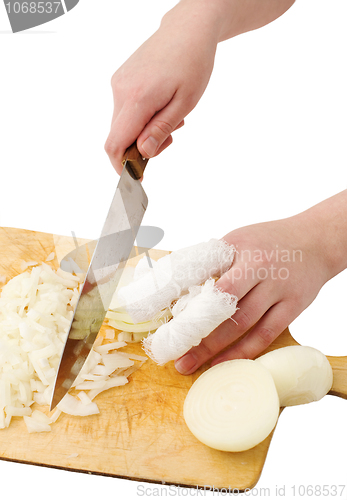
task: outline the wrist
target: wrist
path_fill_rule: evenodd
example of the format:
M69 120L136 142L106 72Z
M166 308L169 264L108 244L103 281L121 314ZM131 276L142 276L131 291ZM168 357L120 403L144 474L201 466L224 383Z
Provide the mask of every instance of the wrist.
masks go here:
M298 219L302 220L307 232L307 237L311 239L312 250L319 258L327 274L326 282L347 268L347 189L330 198L297 215Z
M164 15L161 22L161 26L165 29L172 28L176 29L178 28L185 32L186 35L195 34L211 40L216 47L222 35L224 22L223 17L223 11L220 6L224 1L217 0L213 1L209 0L181 0L179 3Z
M175 18L181 26L185 22L191 23L195 21L198 23L198 28L212 32L217 44L218 43L243 33L257 29L273 21L282 15L294 4L295 0L201 0L181 0L178 4L165 15L163 19L164 25L167 21L171 22Z

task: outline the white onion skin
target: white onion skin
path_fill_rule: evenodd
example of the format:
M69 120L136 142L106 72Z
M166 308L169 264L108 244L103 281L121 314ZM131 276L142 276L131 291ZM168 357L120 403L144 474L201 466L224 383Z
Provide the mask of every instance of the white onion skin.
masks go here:
M269 371L260 364L248 359L238 359L224 362L214 366L202 374L193 384L186 397L183 410L184 418L188 427L197 439L209 447L224 451L239 452L252 448L264 440L275 427L279 413L279 399L273 379Z
M318 350L311 347L298 345L296 346L289 346L277 349L260 357L255 361L261 364L270 371L275 383L279 397L281 407L304 404L319 400L327 394L332 387L333 379L333 372L330 364L325 355Z

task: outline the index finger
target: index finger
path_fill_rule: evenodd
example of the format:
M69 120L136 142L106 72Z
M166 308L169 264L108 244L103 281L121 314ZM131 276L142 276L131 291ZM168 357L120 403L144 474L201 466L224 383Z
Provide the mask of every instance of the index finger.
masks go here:
M151 117L151 111L147 109L147 111L144 106L139 106L135 103L125 103L111 125L111 129L105 144L105 150L108 155L113 166L119 175L121 173L123 168L122 163L124 152L130 145L134 143L150 119Z

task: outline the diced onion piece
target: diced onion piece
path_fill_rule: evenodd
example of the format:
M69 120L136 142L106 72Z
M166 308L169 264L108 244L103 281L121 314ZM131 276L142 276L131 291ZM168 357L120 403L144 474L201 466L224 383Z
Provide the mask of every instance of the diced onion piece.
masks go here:
M38 264L38 262L34 261L29 261L27 262L23 260L20 265L22 271L24 271L29 267L30 267L34 266Z
M98 395L102 392L111 388L121 386L126 384L129 382L126 376L116 376L108 379L105 383L104 387L101 389L96 389L89 391L88 395L91 400L92 400Z
M105 329L105 339L109 340L113 340L115 337L115 333L114 329L110 328L106 328L108 329Z
M56 408L53 413L50 417L50 422L48 423L55 423L61 414L63 412L57 408Z
M274 380L280 400L280 406L288 406L304 404L319 400L328 393L332 386L333 380L333 374L331 366L325 355L318 350L311 347L303 346L289 346L277 349L260 357L255 361L261 364L269 370Z
M86 373L88 374L84 374L79 377L80 379L79 383L81 383L82 379L84 380L82 381L88 380L92 380L96 381L101 380L106 380L108 376L106 375L97 375L90 373ZM76 385L78 385L77 383Z
M125 354L131 359L132 359L144 362L145 361L148 359L146 356L143 356L130 353L129 354L127 353L118 353L121 354Z
M46 403L46 399L43 393L41 392L35 392L33 396L34 401L38 404L41 405L45 405Z
M128 343L136 343L140 342L149 335L150 332L127 332L123 331L118 334L118 341L124 341Z
M91 390L96 389L101 389L105 386L106 382L106 379L99 381L85 381L76 386L76 389L79 391Z
M259 363L245 358L223 362L214 366L202 374L194 383L187 394L184 404L184 418L188 427L197 439L208 446L219 450L237 452L252 448L264 440L271 432L275 426L279 415L279 400L275 385L270 372Z
M86 405L91 403L92 402L90 398L88 396L84 391L80 391L78 394L78 397L82 403L82 404Z
M132 333L128 332L126 332L122 331L118 333L118 341L132 342Z
M32 417L28 416L23 416L26 426L29 433L42 432L49 432L52 430L51 429L50 425L45 423L39 422Z
M99 364L91 371L91 375L98 375L105 378L106 379L108 375L108 372L105 366L100 364Z
M5 409L6 415L11 417L16 416L27 416L31 415L32 411L30 407L22 407L20 408L9 405L5 407Z
M109 351L117 349L126 346L126 342L114 342L112 343L108 343L100 346L94 347L94 350L100 354L108 353Z
M60 268L56 271L56 275L61 277L62 278L67 280L68 281L72 280L76 282L78 282L80 281L80 277L78 276L74 276L71 272L67 272L65 271L61 268Z
M55 252L51 252L47 257L45 260L47 262L54 260L55 256Z
M99 413L99 409L95 403L91 403L86 405L69 394L67 393L63 398L58 404L57 407L62 411L70 415L81 416L87 416L97 414Z
M51 419L46 415L40 411L38 410L34 410L31 415L31 417L35 420L40 423L43 423L48 425L51 423Z
M120 368L126 368L130 366L134 365L134 361L130 360L127 356L123 356L119 353L115 353L113 354L105 354L102 359L108 374L109 375L117 369Z
M95 370L102 358L100 354L98 353L93 349L92 349L89 354L78 376L75 380L72 386L73 387L74 387L84 380L84 375L87 374L91 373ZM97 343L98 339L97 339L95 343Z
M134 365L126 369L120 373L119 374L119 375L123 375L124 377L128 377L133 373L140 367L141 367L144 362L143 362L137 367Z

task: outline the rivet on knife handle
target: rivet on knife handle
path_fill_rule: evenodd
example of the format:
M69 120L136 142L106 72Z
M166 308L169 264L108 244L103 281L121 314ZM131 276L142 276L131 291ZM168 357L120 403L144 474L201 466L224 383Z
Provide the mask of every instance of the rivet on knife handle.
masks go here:
M136 143L135 143L127 149L124 155L123 164L133 179L137 180L142 178L145 168L147 164L148 160L147 158L143 158L137 148Z

